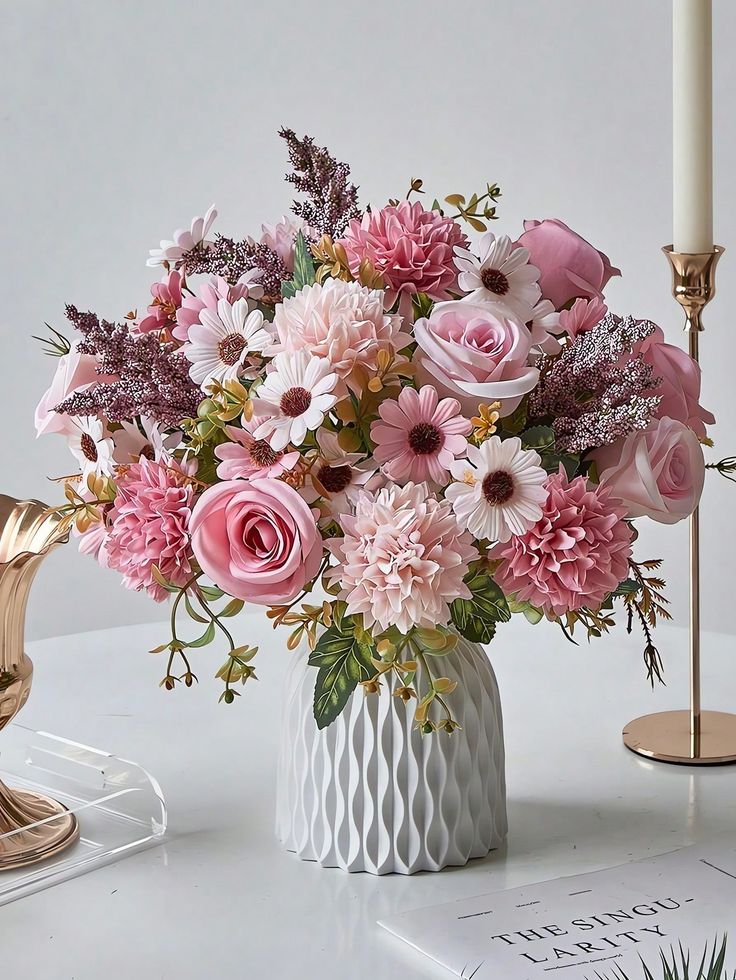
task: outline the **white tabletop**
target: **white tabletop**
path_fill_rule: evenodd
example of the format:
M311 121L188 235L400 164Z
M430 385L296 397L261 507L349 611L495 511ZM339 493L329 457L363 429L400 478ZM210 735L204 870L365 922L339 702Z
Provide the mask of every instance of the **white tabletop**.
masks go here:
M550 623L533 628L518 620L501 628L491 650L505 711L510 831L506 847L464 868L409 877L353 875L303 862L283 852L273 836L275 765L285 648L258 615L239 621L244 643L260 640L259 681L231 706L218 705L219 683L211 678L221 661L213 651L197 651L198 688L167 693L157 687L165 661L145 652L166 638L166 627L149 624L48 640L28 645L36 667L34 691L18 721L135 759L159 779L169 804L170 832L165 844L0 908L0 961L3 979L76 980L246 978L250 980L296 976L325 980L442 977L450 975L379 928L375 920L394 912L571 873L593 870L712 838L733 829L736 799L736 768L697 770L646 763L623 748L619 731L628 720L647 711L686 706L686 637L681 629L660 629L660 648L668 668L668 686L652 694L644 678L638 639L619 634L596 644L572 647ZM709 634L704 644L704 698L709 709L736 709L735 638Z

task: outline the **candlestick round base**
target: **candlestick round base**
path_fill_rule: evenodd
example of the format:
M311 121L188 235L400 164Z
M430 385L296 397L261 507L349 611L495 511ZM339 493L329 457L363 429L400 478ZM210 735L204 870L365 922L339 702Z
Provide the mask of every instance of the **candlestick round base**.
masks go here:
M736 763L736 715L718 711L702 711L700 718L700 735L699 742L690 732L690 712L686 710L655 713L640 717L627 724L623 731L623 740L626 747L636 754L654 761L691 766L723 765Z

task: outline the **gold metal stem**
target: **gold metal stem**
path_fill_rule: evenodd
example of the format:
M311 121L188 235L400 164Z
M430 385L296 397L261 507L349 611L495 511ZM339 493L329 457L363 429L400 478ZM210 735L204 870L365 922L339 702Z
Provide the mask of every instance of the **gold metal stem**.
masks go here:
M690 706L688 711L670 711L647 715L630 722L623 731L624 744L634 752L652 760L689 765L710 765L736 763L736 715L724 712L702 711L701 702L700 539L700 512L698 507L690 518ZM670 245L663 249L671 265L673 276L673 295L685 312L685 329L688 334L690 355L699 364L699 337L703 330L702 310L715 294L715 269L724 249L715 245L712 252L699 254L677 253Z

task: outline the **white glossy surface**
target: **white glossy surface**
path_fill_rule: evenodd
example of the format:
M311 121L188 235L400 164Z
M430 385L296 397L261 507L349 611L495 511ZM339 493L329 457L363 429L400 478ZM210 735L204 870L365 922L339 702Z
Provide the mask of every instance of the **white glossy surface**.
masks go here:
M648 764L624 750L619 730L632 716L661 708L683 707L686 690L686 638L683 630L660 630L660 649L669 666L668 686L652 695L642 676L638 640L623 633L595 645L573 648L547 623L531 629L522 621L503 626L493 644L493 661L501 689L505 717L510 831L507 847L462 869L409 877L353 875L304 862L282 852L273 835L275 776L282 676L287 654L256 617L241 623L240 634L248 643L264 637L259 663L260 681L232 706L217 705L218 684L210 678L221 662L210 651L197 652L200 689L169 694L156 687L165 663L144 652L165 638L165 628L149 624L29 644L37 681L22 722L105 748L139 762L158 777L167 797L172 831L166 844L0 909L1 976L34 980L128 980L300 977L324 980L442 977L449 975L378 928L375 919L398 911L568 873L591 870L666 850L733 829L736 806L736 769L692 770ZM732 637L708 636L704 645L704 703L713 709L736 709L736 674Z

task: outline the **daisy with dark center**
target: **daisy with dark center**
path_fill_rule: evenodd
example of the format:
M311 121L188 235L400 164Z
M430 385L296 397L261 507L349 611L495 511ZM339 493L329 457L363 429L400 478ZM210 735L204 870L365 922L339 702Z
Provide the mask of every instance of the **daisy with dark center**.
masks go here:
M532 318L532 312L541 295L538 281L541 271L529 263L529 253L526 248L515 246L507 236L496 237L491 231L481 236L479 243L479 256L473 255L469 250L459 247L455 249L455 264L459 270L458 285L475 302L481 301L492 306L503 315L514 317L526 324Z
M225 299L219 299L216 311L206 308L200 311L200 321L189 328L188 341L181 349L192 364L189 372L192 379L204 389L214 381L223 382L252 374L245 366L246 356L262 352L272 341L272 336L265 327L263 315L260 311L252 310L246 298L240 298L231 304Z
M432 481L437 484L443 484L454 460L465 453L468 444L466 437L471 431L471 423L461 415L459 402L453 398L438 399L437 391L433 386L427 385L418 390L408 387L403 388L397 400L384 400L379 407L380 418L371 425L371 437L376 444L374 455L387 477L400 483Z
M376 481L375 475L377 467L365 459L365 454L345 451L340 445L337 434L321 428L316 435L319 451L319 455L311 467L301 491L302 495L310 504L320 500L319 507L325 517L339 517L343 514L352 512L354 503L360 490L370 490Z
M215 447L215 455L221 461L217 467L217 475L221 480L248 479L255 477L278 477L287 472L293 470L301 455L296 451L274 450L266 440L255 438L254 432L264 422L263 418L254 416L248 421L243 420L243 427L226 426L224 430L230 441L224 443Z
M87 487L88 476L112 476L116 462L113 458L114 447L112 439L106 436L102 421L93 416L78 416L71 419L72 424L68 440L69 448L76 459L81 470L80 487Z
M445 496L451 503L460 526L468 530L479 540L507 542L513 535L521 535L540 519L548 493L545 485L549 474L540 466L541 458L537 452L523 449L520 439L515 437L502 440L497 436L493 436L477 447L469 446L466 460L456 461L450 469L456 481L446 489Z
M257 390L257 394L253 401L255 413L265 419L254 431L254 438L268 441L272 449L279 451L284 449L288 443L298 446L302 444L308 431L317 429L322 425L325 415L336 403L336 396L332 393L338 379L325 358L311 356L307 351L279 353L274 359L264 382Z

